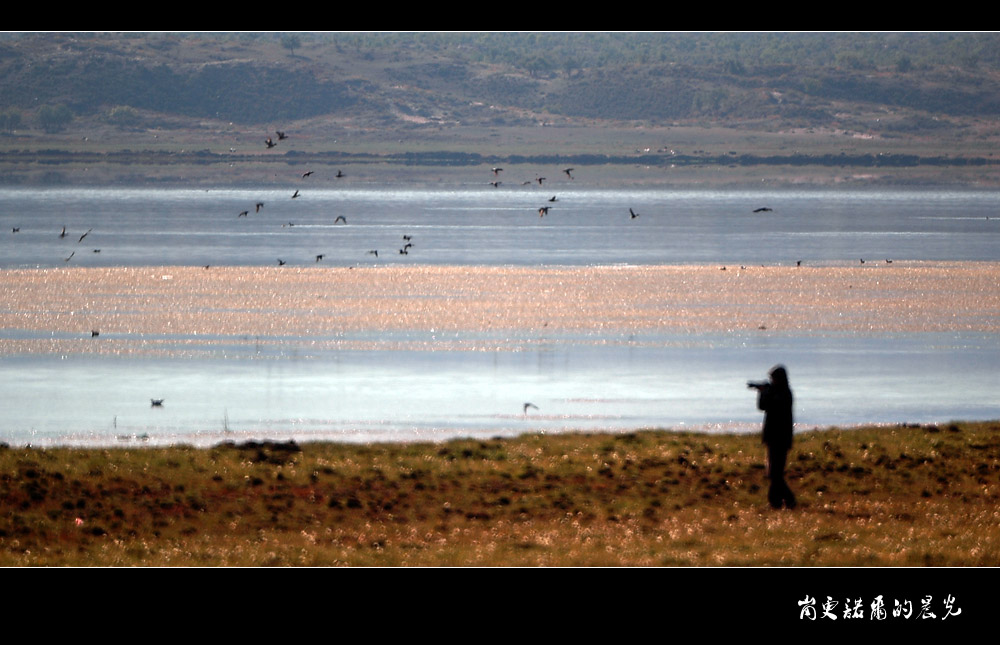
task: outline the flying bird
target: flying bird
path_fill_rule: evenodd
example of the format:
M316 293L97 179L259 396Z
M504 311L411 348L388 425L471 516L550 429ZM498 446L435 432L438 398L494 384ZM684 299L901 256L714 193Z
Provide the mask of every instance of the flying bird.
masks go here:
M265 142L268 149L275 147L276 145L270 137L268 137Z
M279 131L275 131L278 136L279 140L283 140L287 138L285 132Z
M573 168L567 168L562 171L571 179L573 179L573 176L571 175L571 171L575 169Z
M255 205L256 210L254 211L258 213L259 213L260 209L264 206L264 203L262 202L257 202Z
M93 230L91 229L90 229L82 235L81 236L78 240L78 243L83 241L82 240Z
M67 233L66 232L66 228L67 227L63 226L62 231L59 237L62 238L66 237Z
M761 207L753 210L754 213L767 212L772 212L773 210L772 208L768 207Z
M243 210L245 211L241 211L238 215L238 217L244 217L248 216L248 210Z
M531 408L538 410L539 408L535 405L529 402L527 402L523 404L523 410L525 415L527 415L528 409Z
M557 197L555 196L553 196L547 201L551 202L555 202L557 201Z
M538 212L540 217L544 217L548 212L551 207L545 206L547 207L539 207Z
M279 258L277 261L278 262L278 266L283 266L287 263L286 262Z
M68 262L75 254L75 252L74 250L69 256L64 259L64 262Z
M489 183L494 187L497 189L502 182L498 181L493 181Z
M540 186L546 179L545 177L544 177L539 177L535 180L537 181Z
M639 217L639 213L634 212L632 208L629 208L630 218L630 219L634 219Z
M342 214L335 219L335 224L341 222L345 224L347 223L346 216L345 218Z
M291 197L293 199L297 198L299 196L299 192L297 189Z
M151 407L162 407L163 405L164 399L150 399L151 403Z
M12 233L18 233L20 230L20 228L18 227L13 227L12 229Z
M310 176L315 172L313 171L308 171L302 174L302 178L306 178Z
M317 263L318 262L321 261L325 256L324 254L318 254L315 259Z
M372 254L376 257L378 257L378 251L376 250L372 250L368 251L368 254Z
M341 178L345 176L342 172L343 171L338 170L336 175L334 176L337 178Z
M497 167L492 167L491 170L495 176L498 175L499 172L503 171L503 168Z

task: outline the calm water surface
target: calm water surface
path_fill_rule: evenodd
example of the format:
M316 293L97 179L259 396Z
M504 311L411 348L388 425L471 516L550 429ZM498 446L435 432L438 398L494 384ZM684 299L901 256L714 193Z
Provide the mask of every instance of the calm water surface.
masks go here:
M558 338L519 352L314 351L306 339L219 348L197 357L144 358L18 355L0 357L0 441L16 444L212 443L257 438L348 441L442 439L452 437L660 426L706 430L753 430L761 420L745 380L763 378L771 364L788 365L800 428L873 422L929 422L1000 417L1000 341L991 335L947 334L740 337L707 334L692 336ZM507 265L678 264L855 264L861 259L1000 261L1000 192L755 192L510 188L406 189L379 187L305 190L305 183L282 190L0 189L0 263L4 267L194 265L312 265L321 252L327 265L434 264ZM162 408L150 407L150 397L166 399ZM404 234L414 245L403 255ZM538 217L540 206L552 206L547 216ZM539 407L523 414L528 400ZM774 211L754 215L762 205Z

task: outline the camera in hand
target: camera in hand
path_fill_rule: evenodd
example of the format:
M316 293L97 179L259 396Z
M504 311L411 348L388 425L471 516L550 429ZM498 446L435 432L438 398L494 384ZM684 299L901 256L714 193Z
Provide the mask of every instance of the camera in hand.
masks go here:
M762 391L770 387L770 383L766 381L747 381L747 387L751 389L756 389Z

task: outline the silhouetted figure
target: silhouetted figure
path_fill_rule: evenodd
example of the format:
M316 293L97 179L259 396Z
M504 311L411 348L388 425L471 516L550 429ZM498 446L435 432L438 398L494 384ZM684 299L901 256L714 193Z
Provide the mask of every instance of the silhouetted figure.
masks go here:
M793 429L793 396L788 383L787 372L783 366L777 365L770 372L770 382L751 382L747 385L758 390L758 408L764 412L762 440L767 447L768 461L768 475L770 482L768 500L773 509L784 506L790 509L796 506L795 497L785 481L784 472L788 453L792 445Z

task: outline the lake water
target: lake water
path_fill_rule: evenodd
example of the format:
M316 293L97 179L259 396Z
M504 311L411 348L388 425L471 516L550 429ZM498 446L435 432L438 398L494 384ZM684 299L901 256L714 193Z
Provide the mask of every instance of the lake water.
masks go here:
M199 356L132 357L34 354L0 356L0 440L13 444L211 443L255 439L398 441L510 435L524 432L667 427L714 431L755 431L761 419L745 380L763 378L774 363L787 364L795 393L798 427L1000 418L1000 340L991 334L767 335L702 335L560 338L520 351L313 350L308 339L226 345ZM75 266L208 265L303 265L351 266L416 264L505 265L704 264L855 265L860 260L1000 261L1000 193L948 191L795 192L626 190L522 187L412 188L381 186L311 189L304 183L277 190L0 189L0 267L9 268ZM150 407L150 397L166 399L162 407ZM404 234L413 245L403 255Z

